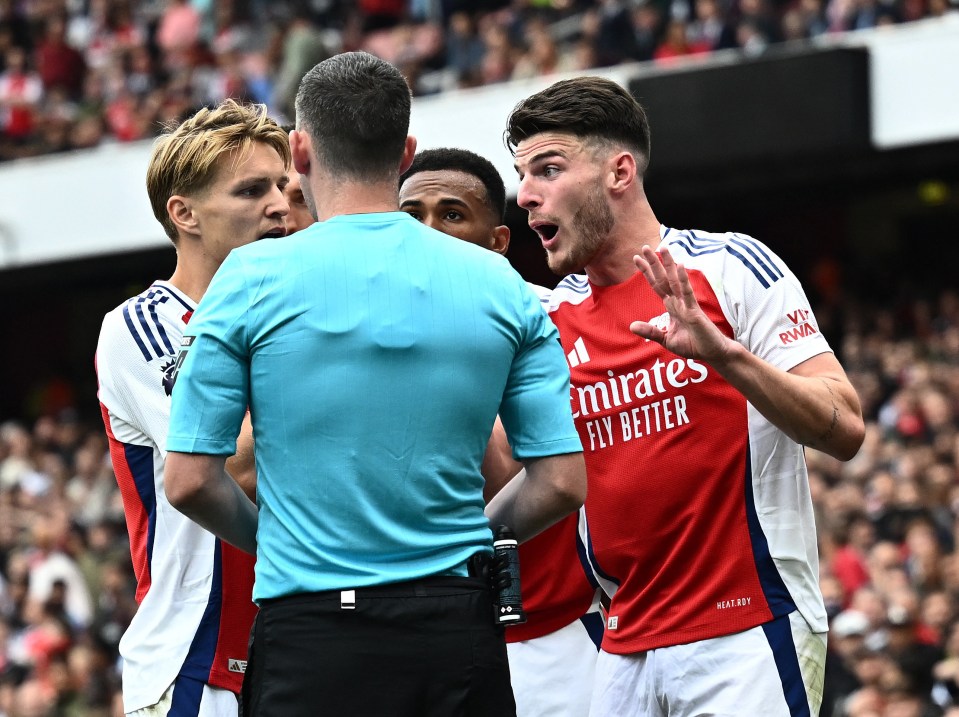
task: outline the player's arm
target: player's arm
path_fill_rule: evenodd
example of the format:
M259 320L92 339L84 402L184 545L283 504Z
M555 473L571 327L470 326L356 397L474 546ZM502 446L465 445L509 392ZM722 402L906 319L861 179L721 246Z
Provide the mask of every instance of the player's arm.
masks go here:
M237 449L235 455L226 460L225 469L230 476L234 479L251 501L256 502L256 483L257 479L255 462L253 430L249 412L247 412L243 420L237 442Z
M524 466L520 463L513 459L511 449L501 419L497 416L483 459L481 470L485 482L484 489L484 500L488 503Z
M864 424L859 398L835 356L827 352L810 358L787 371L775 367L720 331L702 310L696 298L684 267L673 260L668 248L662 247L658 254L646 245L641 256L633 257L636 265L665 304L670 316L670 325L665 331L646 322L633 322L629 329L641 337L657 342L678 355L706 362L743 395L766 418L796 442L817 449L841 460L848 460L856 454L864 438Z
M546 529L580 507L586 498L586 472L582 452L523 460L524 470L507 482L486 506L486 513L491 525L509 525L521 543Z
M169 451L165 471L165 492L171 505L204 528L244 551L255 554L258 513L255 505L246 495L238 483L225 471L226 457L218 455L210 455Z
M858 396L833 353L824 353L808 359L787 372L774 367L751 353L738 343L730 340L731 346L721 362L712 364L729 383L742 393L759 412L796 442L824 452L840 460L848 460L856 454L864 439L864 426Z

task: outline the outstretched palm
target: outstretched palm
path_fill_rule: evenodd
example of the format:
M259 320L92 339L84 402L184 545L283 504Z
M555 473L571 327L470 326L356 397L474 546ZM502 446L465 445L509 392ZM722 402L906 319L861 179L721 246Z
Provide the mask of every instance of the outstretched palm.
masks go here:
M714 365L723 361L729 350L728 339L708 317L699 305L684 267L675 262L667 247L662 247L658 253L648 246L643 246L641 255L634 256L634 262L658 296L662 299L670 317L668 328L664 330L643 321L633 321L629 328L635 334L658 343L679 356L701 360Z

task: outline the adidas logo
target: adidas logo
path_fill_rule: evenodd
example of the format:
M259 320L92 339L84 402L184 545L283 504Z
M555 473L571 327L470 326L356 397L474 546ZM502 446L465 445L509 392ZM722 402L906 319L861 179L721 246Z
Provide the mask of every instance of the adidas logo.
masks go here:
M236 673L245 673L247 666L247 661L232 658L228 658L228 671Z
M568 362L571 368L590 361L590 357L585 345L582 337L579 337L573 344L574 347L567 355Z
M670 320L670 316L668 312L664 312L664 313L648 320L648 323L664 332L669 328Z

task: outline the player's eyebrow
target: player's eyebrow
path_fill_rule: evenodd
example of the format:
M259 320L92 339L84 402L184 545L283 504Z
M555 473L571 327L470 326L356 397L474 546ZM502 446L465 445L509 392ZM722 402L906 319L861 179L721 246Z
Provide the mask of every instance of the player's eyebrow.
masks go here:
M284 173L278 179L268 176L260 176L240 177L235 180L233 184L236 187L252 185L271 184L275 182L282 186L284 186L289 183L289 175Z
M449 205L460 206L468 209L469 207L468 203L461 199L456 197L443 197L436 201L440 205ZM405 200L400 204L401 208L406 206L417 207L423 206L425 204L422 200L410 198Z
M556 157L566 159L569 157L562 150L551 148L532 155L527 159L526 164L527 166L531 166L539 162ZM514 163L514 170L520 173L519 163Z

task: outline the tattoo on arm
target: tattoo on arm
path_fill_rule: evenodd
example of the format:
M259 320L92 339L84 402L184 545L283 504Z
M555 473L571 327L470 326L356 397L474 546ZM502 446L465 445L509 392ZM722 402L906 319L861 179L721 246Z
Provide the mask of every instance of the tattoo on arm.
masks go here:
M823 433L819 435L811 445L814 447L828 442L832 438L839 421L839 410L835 400L835 395L829 383L826 379L821 379L830 395L832 404L832 416L829 427Z

